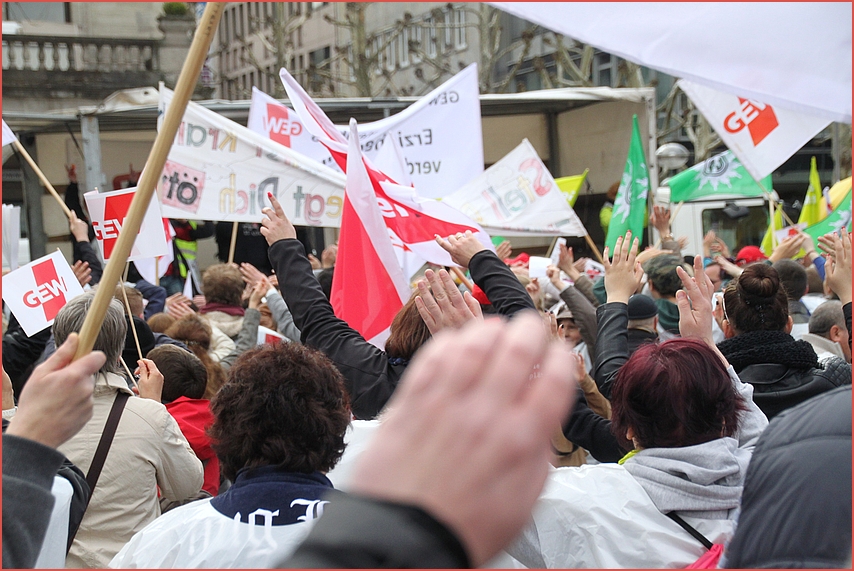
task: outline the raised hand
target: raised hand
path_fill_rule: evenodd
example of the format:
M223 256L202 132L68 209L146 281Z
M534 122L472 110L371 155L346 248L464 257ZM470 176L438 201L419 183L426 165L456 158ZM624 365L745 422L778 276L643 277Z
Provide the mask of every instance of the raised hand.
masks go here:
M434 335L443 329L449 328L454 329L459 328L469 321L483 319L482 312L479 302L473 298L469 292L461 294L447 271L443 269L436 272L429 269L425 271L425 279L419 280L417 284L418 294L415 300L415 304L430 333Z
M504 260L510 258L512 254L512 247L510 241L504 239L496 248L496 253L500 260Z
M821 238L828 238L833 248L826 265L826 279L827 285L839 298L843 304L850 303L852 299L852 258L851 235L845 231L842 236L836 233L829 234Z
M467 268L472 257L480 251L487 249L470 230L465 233L458 233L455 235L449 236L447 240L437 235L435 239L440 246L451 254L452 261L464 268Z
M609 260L609 250L606 245L604 257L605 276L604 280L608 303L615 302L628 303L629 298L639 287L644 273L636 258L639 244L639 240L635 238L631 246L629 246L632 237L631 232L627 232L625 239L621 236L617 238L614 248L613 259Z
M139 378L138 383L139 397L146 398L161 402L164 379L163 375L152 360L146 359L141 359L137 361Z
M262 226L260 230L261 234L266 238L268 245L272 246L276 242L283 239L296 239L296 231L293 225L285 214L279 202L272 194L268 192L268 198L272 204L272 208L268 207L263 208L262 212L265 216L261 223Z
M72 267L72 270L75 276L82 287L84 287L91 282L91 269L86 261L78 260Z

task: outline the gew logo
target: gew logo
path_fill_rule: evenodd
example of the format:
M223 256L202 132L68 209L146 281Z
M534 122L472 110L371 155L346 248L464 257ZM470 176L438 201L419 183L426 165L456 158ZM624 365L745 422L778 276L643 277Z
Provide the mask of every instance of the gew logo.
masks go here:
M300 135L302 132L302 127L301 123L290 119L287 107L271 104L267 104L267 115L263 121L263 130L268 133L269 138L287 147L291 147L291 137Z
M23 297L23 301L26 306L32 308L42 307L47 321L53 320L59 311L67 303L65 294L69 291L64 279L58 276L53 260L49 259L41 263L34 265L32 269L36 284L34 289L26 292Z

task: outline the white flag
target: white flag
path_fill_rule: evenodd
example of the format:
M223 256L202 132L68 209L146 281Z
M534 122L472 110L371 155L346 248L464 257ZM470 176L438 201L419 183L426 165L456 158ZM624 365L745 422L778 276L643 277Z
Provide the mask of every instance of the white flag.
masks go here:
M174 261L173 240L175 233L174 229L167 218L163 218L164 236L166 240L167 248L167 254L154 258L138 259L134 261L135 267L143 279L153 284L157 283L157 278L163 277L167 271L170 264Z
M483 149L479 91L476 64L471 64L446 82L399 113L378 121L359 126L361 152L373 166L389 175L399 169L398 160L393 153L383 153L384 148L393 137L402 151L405 171L421 196L436 198L444 196L465 184L483 172ZM328 151L316 140L302 117L296 118L292 110L260 91L254 90L247 127L332 168L336 166ZM348 126L334 126L335 131L346 137L348 133ZM400 183L409 183L401 179L394 179ZM297 106L289 92L292 105Z
M686 80L679 80L678 85L691 99L726 145L738 158L751 175L758 181L770 174L794 154L830 123L828 119L786 109L726 93Z
M2 299L8 305L27 335L32 336L53 324L56 315L71 299L83 293L83 289L80 285L68 263L59 250L51 254L38 259L2 277Z
M466 214L490 231L510 236L537 235L581 236L588 234L582 223L559 189L554 179L526 138L522 143L478 177L442 201Z
M95 191L85 193L84 197L91 217L93 229L105 261L109 260L124 224L136 191L134 187L132 188L102 193ZM170 250L167 245L157 196L152 196L127 261L168 255Z
M16 270L19 266L20 224L20 217L21 207L12 205L2 204L2 254L10 270Z
M4 119L2 122L2 147L13 143L17 139L12 131L6 123Z

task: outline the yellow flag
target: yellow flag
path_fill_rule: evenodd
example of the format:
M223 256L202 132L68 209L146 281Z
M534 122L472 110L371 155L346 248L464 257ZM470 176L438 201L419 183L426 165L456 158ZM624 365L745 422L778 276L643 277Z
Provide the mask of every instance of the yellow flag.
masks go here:
M797 223L806 223L807 227L819 222L827 216L827 206L826 201L822 193L822 189L816 165L816 158L812 156L809 180L809 186L806 193L802 209Z
M555 179L556 182L561 192L565 197L572 208L576 201L588 173L590 169L586 169L581 175L569 176Z
M784 228L782 213L782 204L778 204L775 211L774 219L768 229L761 243L760 248L766 256L770 256L773 250L775 242L774 241L773 233Z

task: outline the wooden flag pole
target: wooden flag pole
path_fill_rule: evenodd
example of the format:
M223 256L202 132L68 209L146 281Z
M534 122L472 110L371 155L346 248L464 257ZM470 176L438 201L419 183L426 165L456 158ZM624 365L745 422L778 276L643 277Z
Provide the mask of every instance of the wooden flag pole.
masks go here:
M175 137L207 56L211 42L225 7L225 3L208 2L199 23L175 88L172 101L167 110L160 130L157 135L145 166L123 227L104 271L94 299L81 329L75 360L91 352L113 294L138 232Z
M227 263L229 264L233 263L235 250L236 246L236 242L238 227L238 221L233 222L233 226L230 243L229 252Z
M590 237L589 234L585 234L585 238L588 244L592 250L599 262L599 263L604 264L604 261L601 253L595 244Z
M128 298L126 292L124 283L120 285L123 297L125 306L129 320L129 325L131 329L137 350L140 360L144 358L142 353L137 331L136 330L133 319L133 315L130 307Z
M159 267L160 259L159 257L155 257L155 284L153 285L159 286L160 284Z
M53 196L55 198L70 221L72 218L72 213L58 193L26 150L17 139L14 139L13 144L18 151L24 158L34 171L41 182Z
M473 284L464 274L461 269L455 266L450 266L452 273L468 288L470 292L473 291Z

